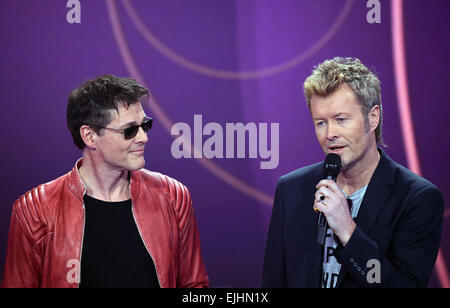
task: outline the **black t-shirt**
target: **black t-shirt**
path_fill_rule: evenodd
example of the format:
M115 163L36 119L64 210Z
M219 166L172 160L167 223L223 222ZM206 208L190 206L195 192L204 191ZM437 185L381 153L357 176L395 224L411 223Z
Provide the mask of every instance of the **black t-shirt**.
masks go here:
M160 288L154 264L152 259L143 242L138 230L132 213L131 200L119 202L107 202L95 199L85 194L84 200L85 206L85 227L82 251L80 288Z

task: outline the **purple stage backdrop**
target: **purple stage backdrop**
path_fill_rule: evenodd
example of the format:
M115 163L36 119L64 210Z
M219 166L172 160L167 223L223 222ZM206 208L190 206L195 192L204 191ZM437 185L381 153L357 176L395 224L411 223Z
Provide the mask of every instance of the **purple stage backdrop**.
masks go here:
M388 156L411 169L415 160L420 168L420 174L434 183L442 190L445 200L450 200L450 171L446 162L450 154L448 139L450 106L448 98L450 75L449 0L407 0L396 16L394 7L402 1L330 0L303 1L299 0L81 0L77 1L55 0L36 1L22 0L2 0L0 4L1 66L0 96L2 107L0 128L2 141L1 151L0 258L0 276L2 278L11 209L12 204L18 197L37 185L55 178L69 171L81 154L76 148L66 127L65 112L69 92L84 80L108 73L120 76L131 76L148 86L153 95L145 111L156 120L146 152L147 169L158 171L180 180L190 189L200 230L203 254L213 287L258 287L261 279L264 250L276 181L280 176L300 167L322 160L323 154L316 140L311 119L302 94L302 84L315 65L327 58L338 56L354 56L375 70L381 81L384 112L384 135ZM202 146L210 136L200 134L203 127L222 129L224 143L214 149L215 158L204 148L203 159L189 158L175 159L179 153L170 129L179 127L181 121L190 127L192 144L196 139L197 155L202 154ZM449 286L448 269L450 265L449 206L447 201L441 250L430 287ZM227 123L249 125L255 134L241 142L226 143ZM410 107L411 126L403 128L409 113L399 108L401 102ZM242 156L239 151L244 144L247 148ZM248 148L257 144L255 153ZM412 137L412 146L405 143Z

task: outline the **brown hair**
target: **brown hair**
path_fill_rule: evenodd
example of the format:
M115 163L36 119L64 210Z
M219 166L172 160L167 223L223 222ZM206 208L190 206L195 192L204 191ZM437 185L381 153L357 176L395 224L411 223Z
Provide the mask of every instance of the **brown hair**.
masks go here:
M82 150L86 146L80 135L80 127L83 125L91 125L96 132L100 133L102 127L106 127L111 121L111 110L118 110L119 104L123 104L127 108L131 105L137 103L145 96L149 96L149 91L134 80L130 78L122 78L111 75L104 75L85 82L80 86L71 92L68 99L67 115L67 124L73 138L75 145Z

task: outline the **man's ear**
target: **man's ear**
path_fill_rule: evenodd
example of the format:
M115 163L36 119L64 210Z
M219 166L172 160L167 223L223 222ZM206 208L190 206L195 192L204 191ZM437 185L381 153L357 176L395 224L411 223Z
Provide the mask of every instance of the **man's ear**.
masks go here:
M95 149L97 133L95 132L93 128L87 125L82 125L80 128L80 134L83 141L86 145L87 147Z
M377 128L380 121L381 112L380 107L381 106L376 105L374 106L373 106L369 113L368 117L369 119L370 130L373 131Z

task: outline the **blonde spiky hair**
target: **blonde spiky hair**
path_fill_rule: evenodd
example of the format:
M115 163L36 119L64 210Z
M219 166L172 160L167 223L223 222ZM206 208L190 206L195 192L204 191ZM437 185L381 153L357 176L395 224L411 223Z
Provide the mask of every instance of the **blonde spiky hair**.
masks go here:
M332 93L343 84L347 84L351 88L358 100L361 106L361 110L368 128L368 114L373 106L379 106L380 110L380 120L375 132L376 142L380 145L384 145L382 134L382 126L383 118L382 114L381 93L380 81L375 74L362 64L360 60L356 58L348 58L336 57L330 60L326 60L315 67L311 75L305 81L303 87L305 97L309 110L312 96L315 95L322 97L326 97Z

